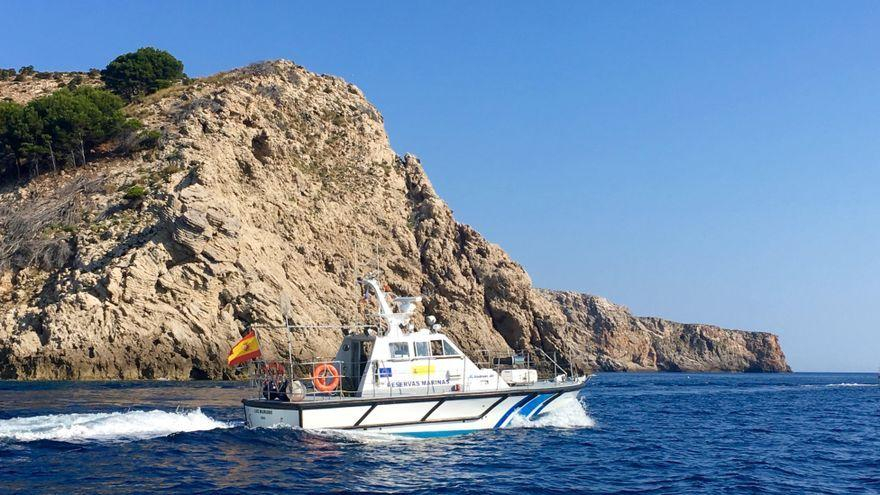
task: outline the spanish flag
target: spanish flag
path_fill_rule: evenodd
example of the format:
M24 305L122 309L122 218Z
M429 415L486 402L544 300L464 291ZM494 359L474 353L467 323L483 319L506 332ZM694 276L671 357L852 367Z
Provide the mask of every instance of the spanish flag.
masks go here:
M229 366L236 366L251 359L255 359L261 356L260 346L255 333L252 329L237 343L233 346L229 353L227 360Z

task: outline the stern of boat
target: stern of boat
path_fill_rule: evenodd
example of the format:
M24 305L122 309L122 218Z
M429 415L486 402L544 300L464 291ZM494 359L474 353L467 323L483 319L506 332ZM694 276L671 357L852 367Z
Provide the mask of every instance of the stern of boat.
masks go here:
M286 409L274 408L267 404L262 404L246 401L244 401L244 408L246 425L251 428L271 428L280 426L295 427L302 427L302 419L300 411L295 409Z

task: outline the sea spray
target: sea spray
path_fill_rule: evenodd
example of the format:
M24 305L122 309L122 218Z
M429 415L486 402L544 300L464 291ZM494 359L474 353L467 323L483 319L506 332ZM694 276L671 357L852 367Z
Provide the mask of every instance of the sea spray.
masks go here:
M204 431L222 428L231 428L230 424L214 420L206 415L199 409L194 410L170 412L159 410L100 413L80 413L19 417L0 421L0 441L10 441L26 442L42 440L60 441L74 443L131 441L165 436L182 432Z
M422 442L427 439L404 435L388 433L379 431L353 430L331 430L305 430L311 435L315 435L333 441L344 441L365 444L404 443Z
M528 419L515 414L507 427L518 428L591 428L595 426L595 421L590 417L581 401L573 397L564 396L557 400L551 409L535 417Z

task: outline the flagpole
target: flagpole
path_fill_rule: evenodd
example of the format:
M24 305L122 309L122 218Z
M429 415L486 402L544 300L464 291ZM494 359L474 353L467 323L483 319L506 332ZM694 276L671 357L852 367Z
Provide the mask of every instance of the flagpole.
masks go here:
M288 370L289 376L292 376L292 348L291 335L288 317L285 314L284 318L285 322L285 329L287 337L288 353L288 363L289 365Z
M254 332L254 336L256 340L258 348L259 350L260 346L260 343L259 345L260 340L256 329L251 325L250 324L250 329ZM256 364L256 359L252 359L254 360L251 360L254 367L254 376L257 376L258 372L258 368Z

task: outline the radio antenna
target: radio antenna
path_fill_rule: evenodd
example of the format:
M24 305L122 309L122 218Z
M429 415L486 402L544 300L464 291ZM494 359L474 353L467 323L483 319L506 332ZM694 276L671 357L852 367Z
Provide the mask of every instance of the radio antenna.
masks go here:
M379 277L380 270L379 263L379 243L377 238L375 241L375 272L377 277Z

